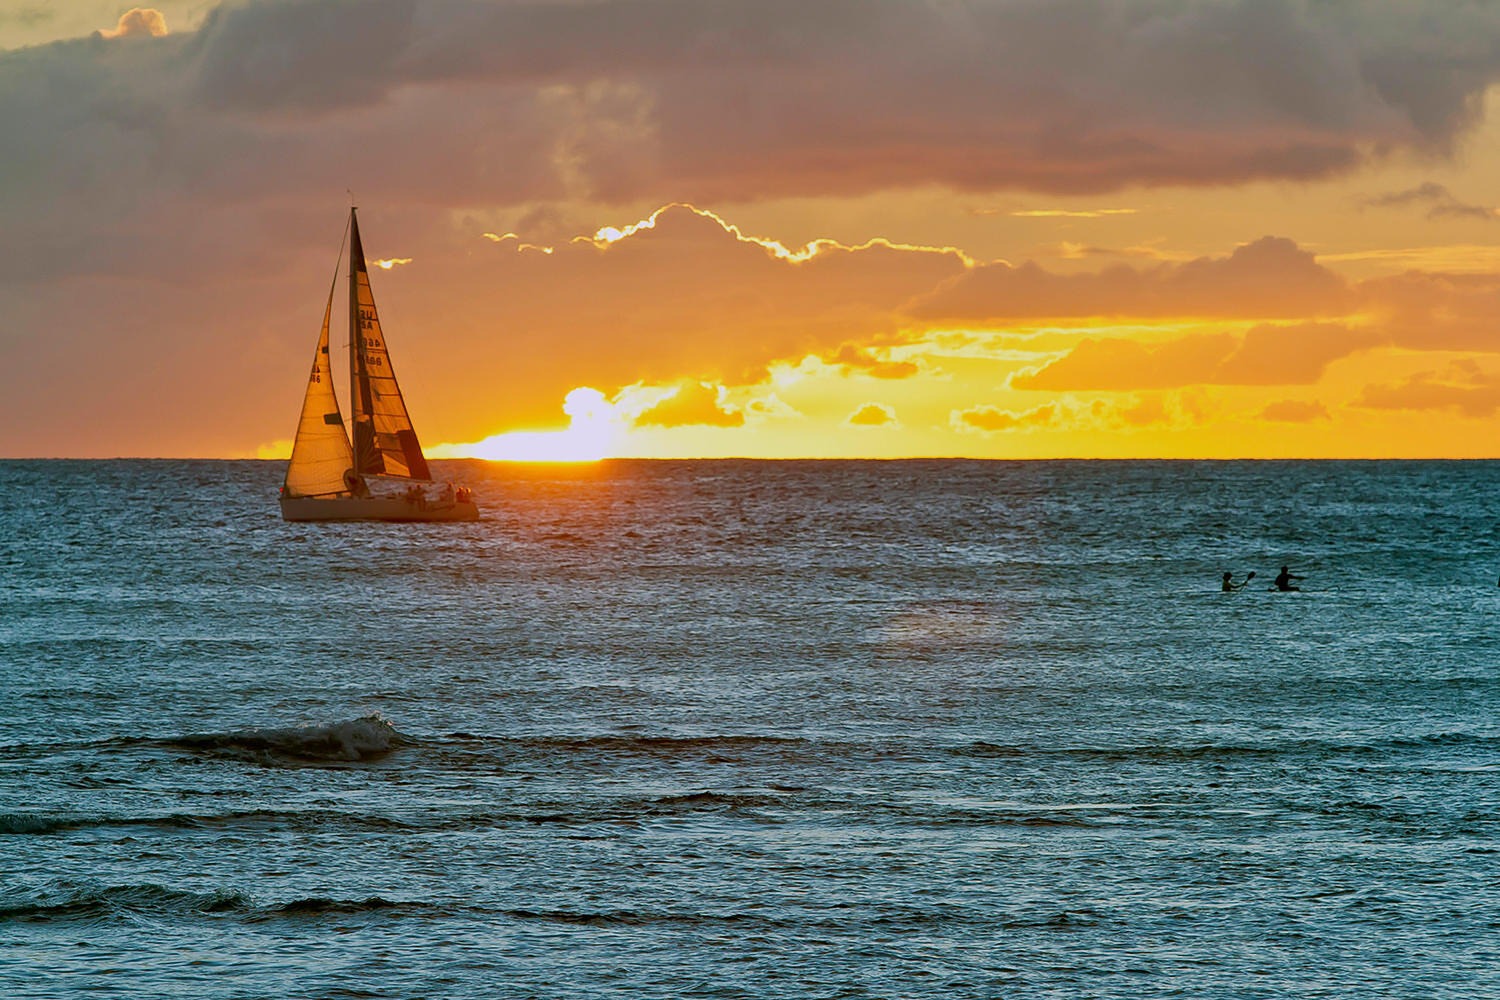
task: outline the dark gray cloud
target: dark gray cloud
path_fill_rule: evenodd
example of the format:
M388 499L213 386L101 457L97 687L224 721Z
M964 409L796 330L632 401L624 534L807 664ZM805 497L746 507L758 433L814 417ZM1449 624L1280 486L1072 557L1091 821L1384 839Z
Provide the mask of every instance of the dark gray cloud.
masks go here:
M32 27L49 23L55 19L57 12L42 4L20 6L11 10L0 10L0 25L14 24L26 27Z
M1228 184L1255 178L1313 178L1349 169L1382 150L1409 147L1440 154L1477 118L1481 94L1500 69L1500 9L1435 0L1383 5L1305 0L1004 0L920 4L905 0L534 0L251 0L214 9L198 30L160 38L90 39L0 53L0 128L25 155L0 167L5 208L79 195L119 211L119 190L258 199L324 191L334 173L367 191L448 205L513 204L549 197L708 199L852 193L930 183L979 190L1104 191L1140 184Z
M1500 213L1493 207L1464 202L1453 195L1446 186L1429 181L1412 188L1367 198L1362 204L1372 207L1402 207L1416 204L1428 206L1427 215L1428 219L1449 218L1468 218L1490 221L1500 218Z

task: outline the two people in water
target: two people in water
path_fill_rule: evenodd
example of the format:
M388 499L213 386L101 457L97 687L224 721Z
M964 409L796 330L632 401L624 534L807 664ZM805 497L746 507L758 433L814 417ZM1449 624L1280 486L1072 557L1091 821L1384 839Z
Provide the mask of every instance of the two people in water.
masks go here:
M1305 579L1302 576L1291 574L1287 566L1283 565L1274 580L1274 589L1283 592L1301 591L1299 587L1292 585L1292 581ZM1233 575L1230 571L1223 574L1221 592L1231 592L1239 590L1248 585L1251 580L1255 578L1256 574L1253 570L1246 576L1245 580L1239 583L1233 583Z

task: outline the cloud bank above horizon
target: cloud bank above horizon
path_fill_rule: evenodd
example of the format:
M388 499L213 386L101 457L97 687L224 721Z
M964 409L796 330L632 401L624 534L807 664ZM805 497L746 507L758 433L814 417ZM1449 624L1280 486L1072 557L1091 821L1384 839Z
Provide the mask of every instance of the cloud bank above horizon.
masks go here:
M1380 10L1307 0L1007 0L1003 2L600 0L254 0L216 5L195 21L148 6L114 13L85 35L0 51L0 123L17 154L0 161L0 292L8 398L42 418L0 434L0 453L157 453L253 452L282 416L337 238L332 208L352 189L362 205L381 304L391 315L402 379L426 388L437 440L476 441L503 428L556 425L562 399L582 385L598 390L646 453L854 448L859 453L1079 453L1116 448L1207 450L1225 425L1248 450L1294 446L1280 431L1316 429L1330 450L1389 437L1378 422L1397 413L1463 421L1486 416L1500 278L1486 267L1403 266L1360 275L1301 238L1295 213L1265 222L1225 206L1213 232L1171 209L1179 201L1215 206L1264 184L1320 185L1366 227L1471 227L1485 233L1497 196L1425 177L1359 190L1359 177L1403 163L1444 165L1482 130L1485 92L1500 76L1500 10L1429 0ZM1418 239L1348 251L1422 254ZM143 397L174 401L163 417L130 411ZM797 214L837 228L790 236ZM199 373L233 370L229 389Z

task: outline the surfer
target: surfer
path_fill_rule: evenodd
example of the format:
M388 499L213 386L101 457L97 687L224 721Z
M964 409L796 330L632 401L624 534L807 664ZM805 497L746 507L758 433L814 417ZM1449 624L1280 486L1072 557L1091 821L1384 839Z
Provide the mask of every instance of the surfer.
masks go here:
M1232 582L1233 572L1225 572L1222 579L1221 592L1233 592L1243 588L1256 576L1255 572L1251 571L1247 576L1245 580L1237 584Z
M1275 589L1282 592L1299 592L1301 588L1291 585L1291 581L1305 579L1301 576L1290 574L1288 567L1283 565L1274 581Z

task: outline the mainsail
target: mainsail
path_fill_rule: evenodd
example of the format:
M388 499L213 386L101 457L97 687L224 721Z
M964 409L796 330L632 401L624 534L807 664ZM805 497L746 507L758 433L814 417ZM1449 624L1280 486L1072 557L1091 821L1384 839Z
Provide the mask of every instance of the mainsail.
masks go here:
M349 493L345 475L353 466L353 452L339 409L329 367L329 327L334 288L331 288L294 443L283 486L284 496L309 497Z
M361 477L374 475L430 481L428 467L402 398L388 354L375 307L357 224L351 209L350 339L353 434L356 473Z

